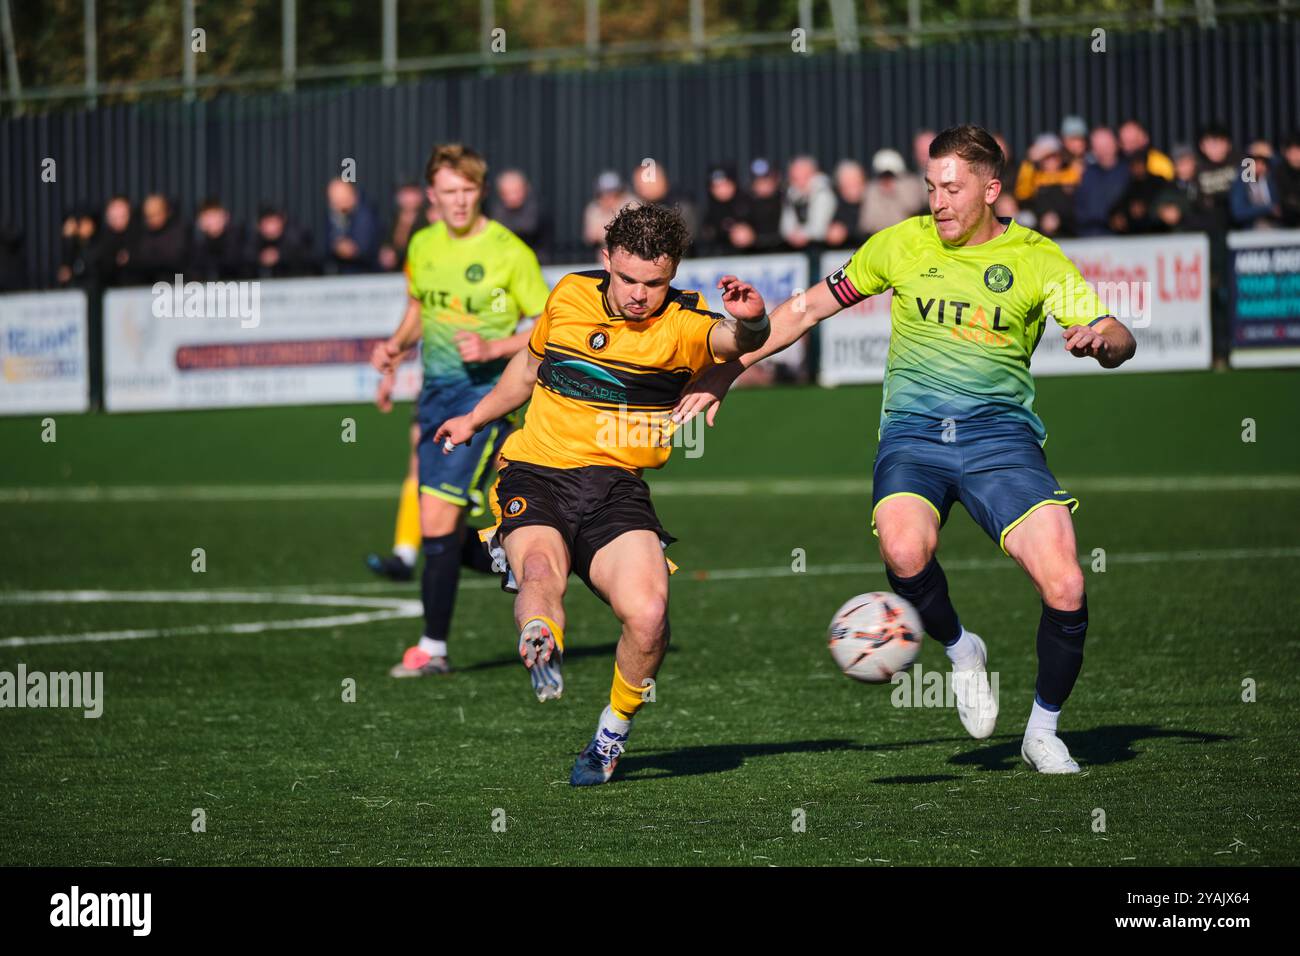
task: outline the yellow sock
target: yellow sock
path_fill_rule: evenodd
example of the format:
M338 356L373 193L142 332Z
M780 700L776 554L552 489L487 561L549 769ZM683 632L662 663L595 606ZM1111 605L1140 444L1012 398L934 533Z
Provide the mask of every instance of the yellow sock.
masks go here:
M610 695L610 706L616 717L629 721L639 710L645 702L644 692L645 688L632 685L623 676L615 662L613 680Z
M421 534L418 479L408 478L403 481L400 497L395 530L394 549L407 548L417 554L421 544Z
M557 647L562 654L564 650L564 641L563 630L550 618L543 615L534 615L524 622L521 632L533 621L540 621L546 625L555 639Z

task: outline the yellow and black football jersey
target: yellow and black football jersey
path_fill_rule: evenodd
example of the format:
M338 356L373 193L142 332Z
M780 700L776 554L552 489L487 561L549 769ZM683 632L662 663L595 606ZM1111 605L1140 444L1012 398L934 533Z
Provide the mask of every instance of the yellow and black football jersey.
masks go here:
M663 466L669 457L675 426L669 417L683 390L699 371L721 361L713 352L709 341L712 328L724 317L706 309L698 292L669 289L663 306L642 320L631 321L610 310L606 297L608 272L600 270L568 274L555 286L529 340L528 349L541 363L523 429L510 436L501 453L505 459L558 468L606 465L636 471Z

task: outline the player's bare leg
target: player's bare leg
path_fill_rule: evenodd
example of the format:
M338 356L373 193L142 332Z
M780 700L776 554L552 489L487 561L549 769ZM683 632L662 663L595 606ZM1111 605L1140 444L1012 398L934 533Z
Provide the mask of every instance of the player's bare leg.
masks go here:
M529 525L513 529L505 538L503 544L509 565L515 575L518 592L515 603L515 619L520 632L519 653L530 675L534 691L539 701L558 699L563 693L562 665L565 619L563 603L570 567L569 555L563 538L556 528L538 525Z
M949 597L946 577L936 558L940 523L937 511L926 499L909 493L885 497L876 507L874 517L881 553L892 589L915 606L929 635L942 643L952 664L951 679L959 717L966 730L978 740L994 733L999 704L989 684L987 670L987 649L981 637L961 627Z
M570 782L577 787L608 782L626 745L633 717L651 695L649 691L667 650L669 638L668 607L668 571L658 533L647 530L636 530L623 534L598 551L591 562L590 577L593 585L608 602L623 626L617 649L610 703L602 713L595 734L575 763Z
M448 658L447 639L459 579L461 547L465 510L463 506L423 491L420 496L420 520L425 560L421 582L422 600L424 608L424 632L417 644L407 649L402 662L390 669L390 675L396 677L426 676L451 672Z
M1068 506L1048 504L1033 511L1004 537L1005 550L1024 568L1041 596L1043 607L1037 637L1038 670L1035 699L1022 744L1022 758L1043 773L1077 773L1080 769L1057 734L1059 712L1072 690L1081 669L1088 618L1083 574L1078 562L1076 539Z

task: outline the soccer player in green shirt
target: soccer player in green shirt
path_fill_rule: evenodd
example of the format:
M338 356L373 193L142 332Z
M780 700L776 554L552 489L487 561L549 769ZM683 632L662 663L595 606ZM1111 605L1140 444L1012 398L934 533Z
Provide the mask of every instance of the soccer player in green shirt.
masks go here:
M705 372L684 395L675 412L681 422L704 410L710 425L728 388L745 368L785 348L819 323L869 296L892 289L890 346L884 382L879 444L873 474L873 524L892 589L917 607L928 634L942 643L953 666L953 686L959 717L971 736L983 739L993 733L998 707L987 677L987 650L982 638L962 627L949 596L946 578L935 557L940 529L956 501L1028 574L1043 601L1038 629L1036 694L1022 744L1022 758L1041 773L1076 773L1080 769L1057 734L1058 716L1080 673L1088 612L1071 515L1079 502L1060 486L1048 468L1042 448L1047 434L1034 409L1035 390L1029 361L1049 319L1063 327L1066 350L1111 369L1132 358L1137 344L1128 329L1111 314L1054 242L992 211L1002 186L997 176L1004 157L989 131L968 124L940 132L930 146L926 177L931 214L913 217L870 237L843 268L771 313L772 333L765 347Z
M375 347L371 362L381 373L390 374L406 351L421 341L424 383L417 403L420 517L424 565L421 584L425 632L390 672L395 677L422 676L449 671L447 641L462 559L466 508L480 507L496 455L511 427L504 417L484 428L485 441L444 453L433 445L433 435L444 421L468 413L494 386L511 357L525 346L529 333L516 331L521 318L540 315L550 294L533 251L506 227L488 218L480 211L487 166L481 156L459 143L436 146L426 167L429 201L439 210L440 220L416 233L409 243L405 270L410 298L398 331Z

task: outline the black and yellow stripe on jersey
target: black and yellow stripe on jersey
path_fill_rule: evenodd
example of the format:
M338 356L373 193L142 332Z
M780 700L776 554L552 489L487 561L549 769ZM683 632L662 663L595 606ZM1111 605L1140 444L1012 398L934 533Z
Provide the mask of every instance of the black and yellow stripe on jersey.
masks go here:
M685 387L699 371L719 361L709 342L712 329L723 317L704 308L699 293L670 288L662 306L644 319L632 321L610 310L606 296L610 276L603 270L569 274L556 285L527 345L532 355L541 362L524 426L509 439L501 454L507 459L561 469L605 464L635 471L660 467L668 460L674 428L670 416Z

